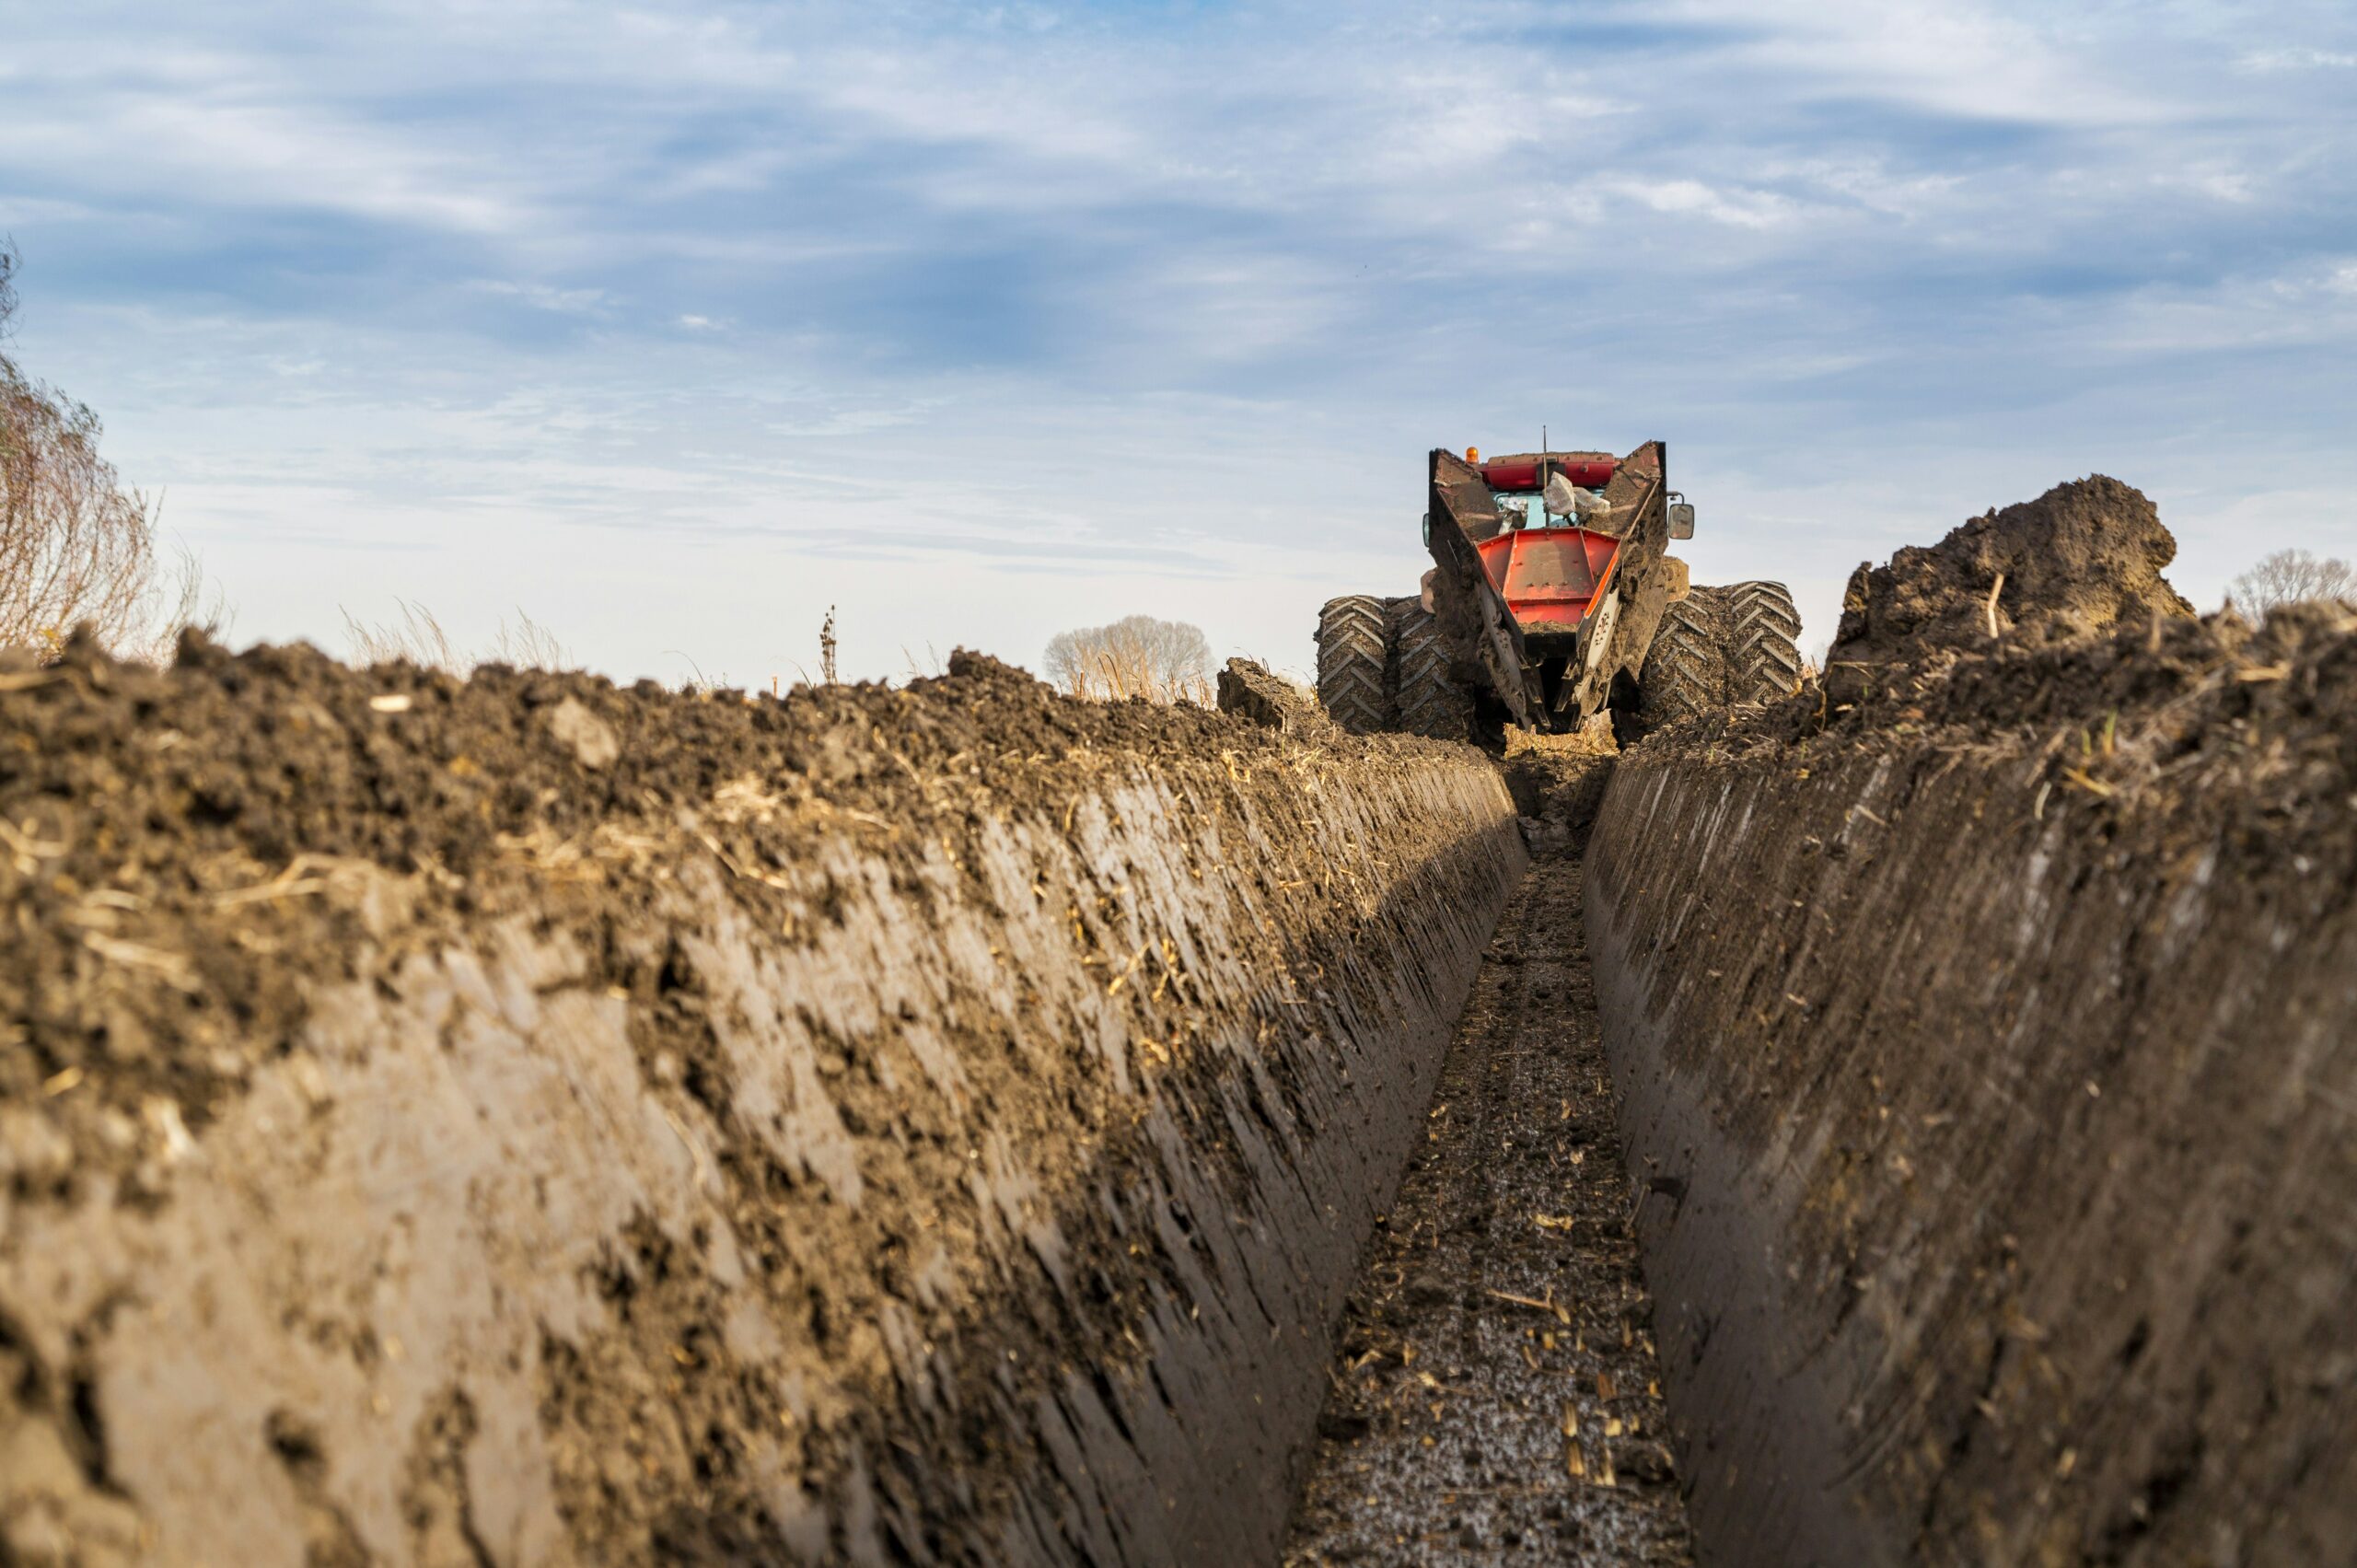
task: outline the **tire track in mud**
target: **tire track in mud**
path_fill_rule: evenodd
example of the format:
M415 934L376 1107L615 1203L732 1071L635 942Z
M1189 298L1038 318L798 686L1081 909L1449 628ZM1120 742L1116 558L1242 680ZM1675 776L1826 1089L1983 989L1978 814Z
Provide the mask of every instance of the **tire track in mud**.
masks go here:
M1686 1564L1693 1561L1651 1338L1652 1307L1638 1274L1622 1156L1581 922L1581 866L1566 857L1538 864L1509 901L1448 1051L1422 1151L1411 1162L1348 1311L1307 1482L1297 1505L1284 1562L1291 1568L1332 1562L1416 1564L1480 1561ZM1677 1202L1661 1182L1647 1186L1644 1202Z

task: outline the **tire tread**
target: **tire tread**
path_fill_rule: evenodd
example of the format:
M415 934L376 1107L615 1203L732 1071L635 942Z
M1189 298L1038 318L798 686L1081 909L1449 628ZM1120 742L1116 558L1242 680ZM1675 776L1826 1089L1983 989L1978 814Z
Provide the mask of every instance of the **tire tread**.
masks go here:
M1321 609L1317 633L1318 694L1321 704L1339 726L1353 734L1374 734L1390 727L1391 711L1386 682L1388 645L1385 600L1377 597L1359 595L1332 598Z
M1408 598L1391 602L1391 679L1398 726L1408 733L1434 738L1464 741L1471 739L1472 703L1454 679L1452 654L1432 613L1424 610L1419 598Z

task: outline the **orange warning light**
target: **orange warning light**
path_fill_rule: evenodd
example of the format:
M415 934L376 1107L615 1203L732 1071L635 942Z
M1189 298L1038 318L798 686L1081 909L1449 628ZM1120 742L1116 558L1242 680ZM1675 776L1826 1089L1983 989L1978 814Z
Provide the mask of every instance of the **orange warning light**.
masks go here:
M1469 464L1479 462L1479 447L1469 447L1465 451L1465 460Z

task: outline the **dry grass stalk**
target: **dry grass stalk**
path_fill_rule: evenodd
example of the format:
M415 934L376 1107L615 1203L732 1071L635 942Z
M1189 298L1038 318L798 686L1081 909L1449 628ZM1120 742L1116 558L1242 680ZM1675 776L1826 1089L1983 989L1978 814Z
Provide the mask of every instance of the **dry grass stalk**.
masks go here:
M401 662L445 672L461 679L479 666L502 665L519 669L570 669L578 666L553 633L518 609L513 624L504 617L491 645L478 655L460 650L430 610L412 601L396 600L401 612L399 620L375 623L363 622L347 609L343 611L354 665L362 667Z

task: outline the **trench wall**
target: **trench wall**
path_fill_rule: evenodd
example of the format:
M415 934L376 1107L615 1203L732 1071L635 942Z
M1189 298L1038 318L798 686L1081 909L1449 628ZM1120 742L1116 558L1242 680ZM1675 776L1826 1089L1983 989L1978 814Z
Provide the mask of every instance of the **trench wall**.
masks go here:
M2357 1531L2357 1345L2347 1327L2357 1264L2357 855L2348 714L2357 660L2347 635L2305 659L2226 658L2172 685L2123 654L2114 689L2167 688L2158 706L2044 719L1798 742L1649 743L1620 760L1587 851L1587 921L1634 1174L1647 1277L1706 1562L2278 1562L2337 1561ZM2015 718L2058 674L2020 664L1985 678Z
M1497 772L1472 751L1411 742L1302 744L1213 715L1077 717L1004 671L741 716L657 694L354 676L289 654L161 678L99 665L15 679L0 707L11 732L96 756L73 788L22 772L0 795L11 830L0 888L17 927L55 938L7 997L10 1088L0 1103L0 1555L17 1562L552 1563L701 1561L1181 1563L1271 1558L1360 1249L1417 1132L1447 1033L1525 853ZM227 808L262 752L224 740L203 760L157 737L280 716L270 753L323 756L308 789L424 819L421 777L453 821L521 814L459 860L414 822L405 854L307 853L296 817ZM796 761L754 767L697 726L751 725ZM610 782L656 746L687 760L644 790ZM469 795L495 771L554 780L538 795ZM483 726L519 748L503 770L458 765L483 754ZM102 808L147 788L179 812Z

